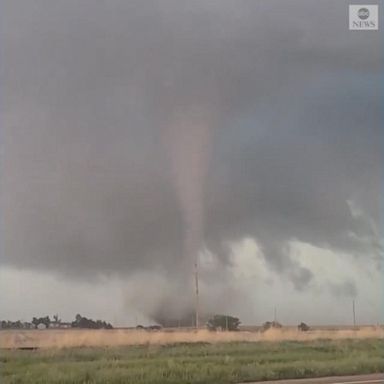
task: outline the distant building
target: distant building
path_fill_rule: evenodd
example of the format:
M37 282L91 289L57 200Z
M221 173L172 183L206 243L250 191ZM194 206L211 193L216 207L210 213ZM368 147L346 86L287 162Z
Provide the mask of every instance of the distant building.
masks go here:
M71 323L69 323L58 321L54 321L50 323L49 328L60 329L64 329L71 328Z

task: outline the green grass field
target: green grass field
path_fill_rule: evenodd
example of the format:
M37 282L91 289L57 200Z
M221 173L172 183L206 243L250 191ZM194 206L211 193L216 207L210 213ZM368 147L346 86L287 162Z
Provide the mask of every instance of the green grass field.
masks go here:
M166 383L181 384L186 383L217 384L234 383L244 381L311 377L367 373L384 372L384 340L372 339L368 340L322 340L307 342L280 342L196 344L180 344L161 346L140 346L97 348L74 348L27 351L17 350L2 350L0 360L1 367L0 380L2 384L19 383L132 383L136 384L147 383Z

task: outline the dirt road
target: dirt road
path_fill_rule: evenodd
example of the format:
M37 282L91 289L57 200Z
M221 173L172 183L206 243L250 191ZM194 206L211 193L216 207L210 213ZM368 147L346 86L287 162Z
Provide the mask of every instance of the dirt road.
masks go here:
M287 380L271 381L252 383L245 383L248 384L384 384L384 373L380 373L376 374L364 375L346 376L342 376L328 377L317 378L301 379Z
M384 373L373 373L375 374L367 375L345 376L321 377L311 379L287 380L265 381L260 381L252 383L239 383L242 384L304 384L384 384Z

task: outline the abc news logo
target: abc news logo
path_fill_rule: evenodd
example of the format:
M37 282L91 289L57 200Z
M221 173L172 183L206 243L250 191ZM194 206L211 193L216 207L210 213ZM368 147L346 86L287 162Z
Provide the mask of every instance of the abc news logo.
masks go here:
M349 5L349 30L378 30L378 5Z

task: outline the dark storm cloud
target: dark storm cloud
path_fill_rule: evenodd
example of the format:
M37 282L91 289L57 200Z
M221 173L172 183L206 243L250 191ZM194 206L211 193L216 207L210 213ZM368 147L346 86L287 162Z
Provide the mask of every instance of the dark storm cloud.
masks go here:
M348 3L343 1L213 1L207 2L153 1L4 1L1 44L5 55L2 62L4 146L3 189L5 250L1 263L25 268L47 269L73 277L87 277L100 273L130 273L147 269L176 271L183 248L183 214L179 202L169 153L173 144L165 132L175 122L174 115L195 108L203 108L210 139L204 190L204 236L207 247L219 256L224 265L230 261L224 244L250 235L258 240L270 267L291 279L297 289L303 289L314 273L290 258L289 242L294 239L369 259L377 258L381 250L378 239L380 182L379 79L379 33L350 33L345 22ZM362 212L358 215L351 213L350 201Z
M337 283L329 283L329 287L332 294L336 296L347 297L355 298L357 295L357 288L355 282L351 280L346 280L341 283L335 284Z

